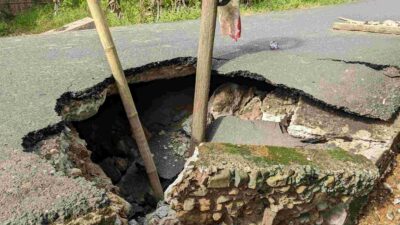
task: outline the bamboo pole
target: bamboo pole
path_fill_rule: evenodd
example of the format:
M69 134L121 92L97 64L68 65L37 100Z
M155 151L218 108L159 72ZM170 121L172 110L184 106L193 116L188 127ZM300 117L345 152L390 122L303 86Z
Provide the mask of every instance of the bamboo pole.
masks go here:
M218 0L203 0L202 3L201 19L199 43L198 47L195 92L193 112L192 135L192 144L189 150L189 156L193 155L194 147L204 140L207 115L207 106L209 94L210 81L212 65L212 58L214 42L215 31L217 12L217 6Z
M144 162L147 174L154 193L157 198L162 199L163 197L163 191L160 182L155 164L140 121L138 115L133 99L120 62L113 40L102 10L98 0L87 0L88 5L93 18L102 44L110 67L118 88L131 128L133 137L136 141L142 158Z

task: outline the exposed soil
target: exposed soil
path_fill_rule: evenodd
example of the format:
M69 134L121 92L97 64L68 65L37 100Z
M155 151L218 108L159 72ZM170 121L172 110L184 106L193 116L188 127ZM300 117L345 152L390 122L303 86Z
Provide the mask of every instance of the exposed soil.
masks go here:
M367 204L359 221L358 225L400 225L400 155L397 155L395 162L396 163L393 170L375 190L370 194L370 198Z

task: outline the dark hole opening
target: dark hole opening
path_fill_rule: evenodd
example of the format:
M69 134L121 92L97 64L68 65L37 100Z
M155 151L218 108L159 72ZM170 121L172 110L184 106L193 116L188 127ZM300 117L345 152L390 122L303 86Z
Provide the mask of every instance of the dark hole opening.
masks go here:
M131 91L142 123L148 138L151 151L154 155L154 159L157 166L162 184L164 189L175 180L178 174L182 170L185 160L183 156L190 144L190 131L186 128L191 125L190 116L192 112L194 94L195 76L147 82L130 85ZM87 142L88 148L92 153L92 161L98 164L111 179L114 185L118 186L120 190L120 195L132 204L134 210L133 217L135 218L144 216L155 208L157 203L152 197L143 163L139 155L135 142L131 137L131 131L119 95L107 97L106 101L100 108L97 114L86 120L73 123L81 138ZM210 96L221 84L229 82L249 87L255 87L260 90L267 92L275 88L263 82L248 78L238 77L228 77L215 74L211 77Z

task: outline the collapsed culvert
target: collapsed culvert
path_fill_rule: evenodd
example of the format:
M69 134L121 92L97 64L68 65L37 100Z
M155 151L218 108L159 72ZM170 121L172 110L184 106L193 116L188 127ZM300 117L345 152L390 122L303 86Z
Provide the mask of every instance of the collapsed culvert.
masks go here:
M229 76L213 74L210 91L207 141L230 143L234 145L253 144L264 146L284 146L278 151L293 152L295 157L300 154L292 148L306 148L331 149L342 148L348 151L366 156L382 170L386 169L397 142L394 137L398 134L397 121L385 122L358 117L327 107L287 89L273 86L254 77ZM300 204L294 216L288 212L292 209L279 207L293 207L292 196L286 206L278 206L275 220L284 225L289 214L292 221L321 221L321 217L315 216L328 211L343 198L347 201L340 204L345 209L352 200L348 194L342 194L341 179L354 171L342 173L324 167L320 174L324 178L315 184L311 183L294 183L287 186L272 187L272 192L265 193L266 187L262 187L262 196L257 196L263 201L251 206L242 203L251 200L242 195L231 198L213 207L214 197L225 194L229 195L239 192L248 193L253 198L260 193L258 188L248 191L249 186L254 186L254 171L250 168L240 172L250 175L249 184L231 189L208 186L193 186L203 176L184 178L189 184L182 182L182 172L185 162L185 153L189 147L191 118L195 78L192 69L185 71L186 75L175 78L173 74L169 74L167 79L143 79L130 85L159 173L163 188L169 187L168 202L186 224L194 224L200 220L204 224L213 224L228 221L256 222L262 213L259 209L271 207L272 201L286 201L288 197L284 190L292 190L287 193L293 194L294 186L324 192L334 192L323 210L314 207L318 202L314 202L310 205L302 200L295 200ZM144 223L146 215L158 209L146 222L153 220L153 224L162 224L159 219L169 215L170 206L158 207L147 181L147 177L135 143L131 136L129 125L119 97L115 89L107 84L86 93L70 99L64 98L58 106L58 111L67 123L75 137L68 137L71 146L67 152L74 165L58 167L69 168L67 174L73 176L82 176L111 192L117 193L130 203L133 209L125 213L126 218ZM221 178L220 172L229 170L233 177L227 176L232 182L236 179L236 173L229 163L222 163L219 168L210 167L202 163L221 156L199 155L203 162L198 162L194 168L190 164L183 172L191 171L196 175L208 170L213 172L204 176L208 179ZM355 193L355 197L368 192L376 179L376 171L369 165L370 171L366 174L359 174L363 182L359 188L347 188ZM339 181L333 187L325 187L325 181L332 176ZM341 151L334 153L344 158L354 160L351 156ZM47 158L51 158L51 147L41 153ZM210 145L210 148L220 149L223 153L226 146ZM275 191L280 194L269 199L264 198ZM231 154L224 154L227 158L220 162L229 162ZM306 156L305 160L314 160L315 154ZM262 175L260 181L277 174ZM303 179L314 180L315 174L311 174ZM315 194L309 192L306 199L311 200ZM286 168L282 163L288 161L278 161L279 167ZM242 211L248 207L258 206L252 210ZM275 148L268 148L262 150L275 152ZM234 148L234 152L240 152L242 148ZM249 151L245 147L245 159ZM255 156L262 152L256 149ZM232 211L230 207L240 206ZM223 180L225 186L230 183ZM336 155L332 160L339 160ZM249 213L244 216L241 211Z
M87 147L91 152L91 160L100 166L105 173L111 180L113 185L118 187L118 193L133 206L132 218L136 219L144 216L154 210L158 202L153 198L144 167L135 142L132 138L128 120L124 111L122 103L118 95L113 95L107 97L96 114L85 120L72 122L71 126L75 128L81 138L86 141ZM163 188L166 189L176 178L183 168L185 161L185 154L189 148L191 128L191 116L193 108L193 101L195 76L139 83L130 85L133 96L157 167ZM210 93L221 87L230 86L238 88L231 93L238 103L230 109L224 109L220 116L238 111L246 105L256 95L264 96L266 92L271 91L273 87L262 82L240 77L235 78L216 75L212 78ZM252 115L247 112L248 119L256 119ZM246 96L235 96L245 94Z

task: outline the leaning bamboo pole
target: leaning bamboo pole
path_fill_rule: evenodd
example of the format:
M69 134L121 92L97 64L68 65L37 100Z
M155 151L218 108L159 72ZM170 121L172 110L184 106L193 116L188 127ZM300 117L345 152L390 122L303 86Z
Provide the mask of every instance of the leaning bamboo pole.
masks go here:
M147 174L154 193L157 198L162 199L163 197L163 191L160 182L155 164L153 160L151 152L136 109L133 99L120 62L113 40L102 10L98 0L87 0L88 5L93 18L103 47L118 89L131 127L133 137L136 141L142 158L144 162Z
M204 140L207 117L207 106L209 94L210 81L212 65L212 59L217 13L217 6L218 0L203 0L202 3L200 35L198 47L195 92L193 112L192 135L192 144L189 151L189 156L193 155L194 147Z

